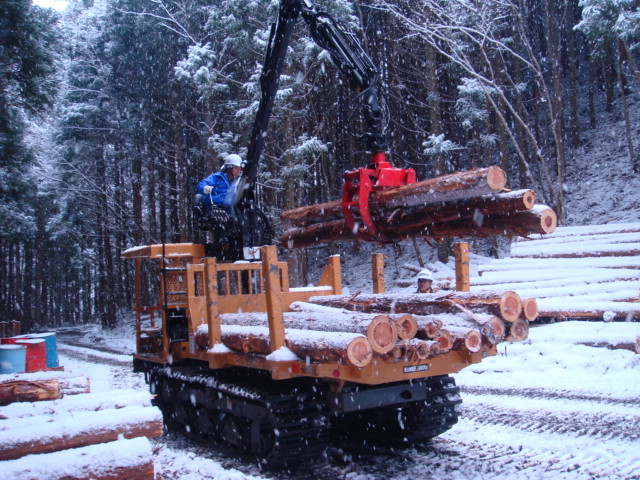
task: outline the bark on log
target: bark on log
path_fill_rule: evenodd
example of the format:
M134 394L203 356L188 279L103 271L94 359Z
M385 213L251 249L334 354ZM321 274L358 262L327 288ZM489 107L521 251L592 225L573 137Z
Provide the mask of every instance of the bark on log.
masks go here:
M155 480L152 444L145 437L128 440L123 440L73 449L73 456L66 451L43 454L3 462L2 467L3 477L13 480L31 480L35 479L58 480L86 479L105 480Z
M370 202L372 213L381 207L386 209L438 203L487 194L496 191L500 190L506 186L506 173L498 167L493 166L461 172L457 172L397 188L380 191L372 191L370 198ZM281 212L280 219L284 229L297 228L303 228L316 223L338 220L343 220L341 200L336 200L321 204L305 206Z
M368 338L374 351L384 354L392 348L398 337L397 327L391 318L385 315L368 314L348 311L335 308L315 306L321 311L312 311L288 312L283 313L283 320L286 329L305 330L323 332L345 332L362 334ZM249 314L221 314L221 324L228 325L266 327L268 323L267 315L263 313L253 313ZM201 329L196 335L196 343L203 348L208 348L208 338L206 338L206 329ZM295 308L302 308L301 302L296 302L300 304Z
M0 383L0 405L7 405L16 402L31 402L60 399L62 395L58 380L45 380L37 381L15 380L10 380Z
M518 294L511 291L501 293L440 292L432 294L360 294L356 296L338 296L334 295L310 297L309 302L315 304L368 313L384 313L388 314L401 313L408 313L414 315L426 315L449 312L458 313L461 306L467 309L479 308L486 312L498 315L509 322L515 321L522 315L522 302Z
M151 407L134 407L117 410L108 410L97 412L82 412L47 425L35 425L19 428L19 434L12 430L0 431L0 460L11 460L30 454L40 454L114 441L120 437L131 438L143 436L153 438L161 436L163 427L162 416L158 409Z
M294 329L286 329L285 346L303 360L308 356L312 361L330 363L337 362L362 367L367 365L372 359L373 350L370 342L366 337L356 333L342 332L324 332ZM267 327L252 327L228 325L222 325L222 342L230 349L244 353L253 353L267 355L271 353L269 338L269 331Z

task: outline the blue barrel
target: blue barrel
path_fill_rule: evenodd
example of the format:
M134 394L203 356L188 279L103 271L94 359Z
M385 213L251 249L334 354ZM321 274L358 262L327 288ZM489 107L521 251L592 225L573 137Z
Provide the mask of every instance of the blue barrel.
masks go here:
M26 346L14 344L2 344L0 347L0 374L7 374L21 372L25 372L26 368Z
M47 332L45 333L28 334L28 338L37 339L44 339L46 343L46 368L58 367L59 365L56 336L55 332Z

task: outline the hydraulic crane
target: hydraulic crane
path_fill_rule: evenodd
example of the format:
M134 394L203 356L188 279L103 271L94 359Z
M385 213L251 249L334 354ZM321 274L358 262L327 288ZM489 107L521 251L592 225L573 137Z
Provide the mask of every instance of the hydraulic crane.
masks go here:
M375 240L379 233L369 211L369 196L372 191L415 183L416 175L413 169L394 168L387 160L385 154L387 147L383 124L383 116L378 97L377 87L378 71L353 33L349 32L327 13L318 11L310 0L282 0L279 7L278 18L271 28L270 38L260 79L261 97L251 134L246 163L232 202L234 217L239 223L238 231L242 231L242 247L257 247L265 237L264 231L269 228L266 218L256 207L254 193L260 157L262 153L287 49L295 25L301 17L308 26L312 37L319 46L327 51L338 68L347 78L352 89L359 95L363 108L365 131L361 136L370 155L369 166L345 172L342 199L342 210L347 224L352 231L358 230L362 239ZM357 229L357 223L362 223L365 229ZM359 218L354 214L359 211Z

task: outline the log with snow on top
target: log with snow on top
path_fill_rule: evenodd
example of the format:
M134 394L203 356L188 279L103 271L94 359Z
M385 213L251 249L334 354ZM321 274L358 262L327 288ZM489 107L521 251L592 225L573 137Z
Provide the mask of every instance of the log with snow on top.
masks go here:
M388 314L401 313L406 313L414 315L427 315L436 313L459 312L458 304L468 309L479 308L498 316L511 323L521 317L522 309L522 302L520 296L512 291L501 292L493 291L485 292L447 292L404 294L360 294L356 296L334 295L311 297L308 301L315 304L369 313L384 313Z
M313 311L309 307L309 311L283 312L283 321L285 328L292 329L325 332L345 332L362 334L368 338L374 351L380 353L385 353L392 348L398 337L397 325L388 315L358 313L337 309L321 312ZM241 314L222 314L220 318L223 325L249 326L264 327L268 326L268 318L266 313L243 313ZM204 334L204 328L196 336L196 343L203 348L207 348L206 343L208 339ZM327 309L330 307L318 307ZM302 305L297 305L298 309Z
M53 419L57 416L63 416L73 412L108 410L134 406L140 406L147 407L151 406L151 394L147 391L141 391L130 389L117 389L103 392L69 396L56 400L35 403L25 402L14 403L0 407L0 418L7 420L18 418L32 418L35 423L39 422L44 423ZM11 428L11 422L0 422L0 429Z
M61 399L61 392L59 382L55 380L27 381L26 380L7 380L0 382L0 405L7 405L16 402L34 402Z
M612 319L630 321L640 319L640 303L636 302L631 302L600 300L593 300L588 296L543 298L538 299L539 311L540 318L549 318L562 319L575 318Z
M552 232L558 223L555 214L549 207L535 204L535 193L530 190L499 192L505 187L506 177L503 171L496 166L447 175L410 185L372 192L369 199L369 211L378 231L375 239L382 242L422 236L443 237L477 235L507 235L512 236ZM368 235L360 236L361 225L356 224L352 231L344 219L341 202L338 200L321 204L306 206L282 212L280 219L285 230L280 242L288 248L299 248L338 240L371 239Z
M411 184L396 188L372 192L370 196L370 204L372 213L379 208L391 209L399 207L412 207L457 200L474 196L478 196L498 191L506 186L506 173L498 167L492 166L462 172L458 172ZM343 220L341 199L321 204L304 206L282 212L280 216L281 223L285 229L298 228L303 228L313 224Z
M2 461L2 472L4 477L13 480L30 480L37 479L58 480L81 479L106 480L155 480L153 453L151 442L147 438L138 437L131 439L124 439L44 454L30 455L15 459Z
M95 444L114 441L121 437L130 438L143 436L153 438L160 436L163 428L162 415L156 407L125 407L127 408L105 410L94 412L72 412L58 419L54 422L33 424L29 418L11 420L12 426L10 430L0 431L0 460L9 460L19 458L29 454L46 453Z
M541 270L549 271L549 262L552 261L555 270L558 274L562 270L574 269L577 271L582 269L586 270L594 268L605 269L622 269L637 270L640 266L640 257L591 257L569 258L555 258L551 260L544 258L508 257L509 258L495 259L488 263L478 265L478 271L481 278L491 272L502 272L506 273L525 269L536 275L545 275L534 270Z
M85 376L62 371L37 371L39 372L21 373L16 373L2 376L2 381L18 380L28 382L40 382L54 380L58 382L60 388L61 396L70 395L86 394L90 392L90 378Z
M287 348L302 360L309 357L312 361L326 363L340 363L363 367L372 361L373 350L371 344L367 338L361 334L345 332L325 332L287 328L285 328L285 344ZM271 351L269 332L269 327L224 325L220 326L222 331L222 343L227 347L237 352L270 355ZM206 325L200 325L197 331L206 335Z
M532 286L544 287L548 286L565 285L567 281L577 284L581 282L609 282L619 280L630 280L635 281L640 280L640 271L636 268L606 268L596 267L574 268L557 268L555 258L544 261L545 269L529 269L527 264L522 264L515 270L484 271L481 276L472 278L472 284L477 287L482 286L493 286L492 288L502 288L494 286L514 283L525 288ZM527 270L526 275L522 275L523 268Z
M558 243L554 243L543 245L537 245L533 243L531 245L521 244L512 251L512 257L541 258L576 258L613 256L617 257L636 256L640 255L640 241L619 243L613 243L597 241L592 242Z

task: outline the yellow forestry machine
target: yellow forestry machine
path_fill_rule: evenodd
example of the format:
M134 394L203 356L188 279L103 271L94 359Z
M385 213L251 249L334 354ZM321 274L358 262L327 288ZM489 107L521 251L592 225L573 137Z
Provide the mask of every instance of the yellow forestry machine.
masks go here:
M339 328L349 322L363 326L365 313L346 314L344 310L326 307L295 316L291 311L295 306L308 305L311 298L342 294L340 258L331 256L316 287L290 288L287 264L278 260L275 246L265 244L269 229L264 216L254 206L253 191L259 159L285 53L294 25L301 16L309 26L314 40L327 50L362 98L368 129L365 139L372 157L369 167L346 173L343 201L344 220L352 226L355 221L366 226L365 240L376 238L376 227L368 212L367 198L372 190L415 182L415 171L393 168L385 159L385 144L375 86L376 69L353 35L348 33L328 15L317 11L309 0L281 0L278 18L273 28L261 79L262 97L245 166L231 215L243 247L224 259L200 244L161 244L127 249L122 256L135 262L136 351L133 370L144 373L168 430L183 432L211 443L218 449L257 459L266 468L291 468L323 456L333 433L357 441L390 443L396 446L424 442L450 429L458 420L456 406L462 402L451 374L496 353L496 345L484 344L472 349L459 348L440 355L406 355L396 349L399 317L376 316L362 332ZM314 327L309 318L333 324L338 332ZM397 336L376 347L369 338L383 338L389 330ZM242 250L261 261L240 261ZM292 322L293 317L306 319L308 327ZM354 219L356 209L361 217Z

